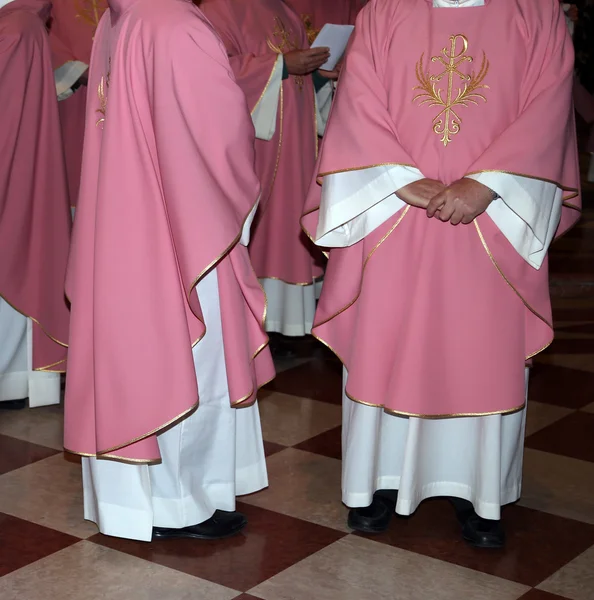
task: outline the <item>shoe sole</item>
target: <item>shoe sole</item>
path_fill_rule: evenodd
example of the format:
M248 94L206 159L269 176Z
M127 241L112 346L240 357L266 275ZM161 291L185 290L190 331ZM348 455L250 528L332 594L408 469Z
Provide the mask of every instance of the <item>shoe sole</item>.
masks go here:
M153 534L151 541L179 539L188 539L209 540L211 541L225 539L232 537L240 533L244 529L247 524L247 522L240 527L223 535L215 536L204 535L193 533L180 531L177 533L169 533L165 535L159 534Z

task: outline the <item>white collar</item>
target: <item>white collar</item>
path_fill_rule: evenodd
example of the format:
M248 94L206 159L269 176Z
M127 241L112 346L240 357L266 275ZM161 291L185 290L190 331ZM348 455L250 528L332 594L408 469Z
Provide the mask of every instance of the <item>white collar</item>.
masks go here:
M469 7L473 7L484 6L486 0L433 0L433 7L440 8L448 8Z
M0 9L12 2L15 0L0 0Z

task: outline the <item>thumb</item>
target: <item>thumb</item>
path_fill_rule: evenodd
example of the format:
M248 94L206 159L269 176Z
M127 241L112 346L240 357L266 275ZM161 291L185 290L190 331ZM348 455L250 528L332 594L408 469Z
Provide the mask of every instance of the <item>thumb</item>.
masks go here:
M445 191L439 193L430 200L426 210L427 210L427 216L430 218L434 217L436 212L444 206L446 199L445 195Z

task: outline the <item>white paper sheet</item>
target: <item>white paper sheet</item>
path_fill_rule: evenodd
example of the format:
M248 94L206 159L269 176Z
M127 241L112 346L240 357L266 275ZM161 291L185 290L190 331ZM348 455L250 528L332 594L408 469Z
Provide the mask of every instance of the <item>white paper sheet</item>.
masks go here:
M347 25L325 24L313 43L311 47L328 47L330 50L330 57L326 63L319 68L326 70L333 70L343 55L347 46L350 37L354 29L353 25Z

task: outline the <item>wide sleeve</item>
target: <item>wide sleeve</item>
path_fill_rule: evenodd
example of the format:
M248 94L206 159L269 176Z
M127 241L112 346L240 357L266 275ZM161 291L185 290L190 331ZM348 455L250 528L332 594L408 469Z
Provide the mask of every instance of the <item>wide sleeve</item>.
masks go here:
M277 54L271 49L261 53L251 52L244 47L246 40L241 40L241 32L238 28L232 14L223 11L217 2L207 2L200 7L217 31L224 45L237 82L246 96L253 124L256 131L256 137L265 140L271 140L275 133L284 62L282 54Z
M467 176L477 180L494 190L501 197L489 207L487 213L521 256L535 268L540 268L552 239L567 230L579 218L579 170L572 96L574 53L563 15L556 1L551 4L543 3L538 17L544 21L540 31L532 32L537 36L523 87L518 117L502 132L470 168Z
M389 114L387 95L382 79L376 31L377 15L374 1L363 9L359 15L346 58L325 135L315 181L311 185L302 224L309 236L322 246L350 246L360 240L403 208L405 203L394 194L399 189L423 177L411 158L399 142L395 126Z

